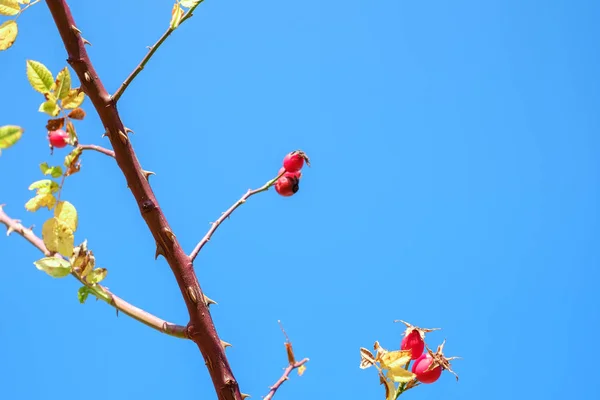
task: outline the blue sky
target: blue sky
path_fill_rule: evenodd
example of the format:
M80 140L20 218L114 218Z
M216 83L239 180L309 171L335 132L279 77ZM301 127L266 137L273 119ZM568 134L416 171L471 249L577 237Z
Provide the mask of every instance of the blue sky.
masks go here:
M304 172L300 192L291 198L278 197L273 190L252 198L223 225L197 259L196 268L203 290L220 304L211 310L221 337L235 346L226 350L242 390L260 400L287 362L277 319L282 319L298 357L311 357L306 374L287 381L275 399L383 399L375 370L359 370L359 346L370 347L376 339L389 349L399 345L402 328L394 319L444 329L427 337L432 348L447 338L446 354L464 357L452 364L461 381L445 373L438 382L404 394L405 399L599 399L600 389L593 377L597 358L599 251L599 100L598 2L589 1L391 1L261 2L207 0L167 42L120 100L119 110L144 168L158 173L150 182L181 244L190 251L212 222L250 187L258 187L275 175L286 152L300 148L310 155L314 166ZM86 392L86 399L164 398L168 396L215 398L200 354L192 343L163 336L95 301L79 305L75 279L54 280L35 269L32 262L41 256L24 239L0 237L0 262L3 273L0 289L0 386L6 398L76 399ZM164 260L153 261L154 243L115 163L101 154L85 153L82 172L68 180L62 195L78 208L80 219L77 242L87 238L99 265L110 269L105 284L119 296L165 319L185 325L187 314L172 274ZM21 142L0 156L0 201L10 215L39 230L49 212L27 213L22 206L30 198L29 183L40 178L39 162L61 163L64 149L50 157L45 140L45 116L37 111L41 96L30 88L25 76L25 59L42 61L55 73L65 66L65 52L45 4L39 3L19 18L21 33L12 50L1 54L0 124L20 124L27 130ZM70 2L79 28L92 44L90 55L105 86L113 92L169 24L170 1ZM81 142L109 146L100 123L87 100L88 118L77 126Z

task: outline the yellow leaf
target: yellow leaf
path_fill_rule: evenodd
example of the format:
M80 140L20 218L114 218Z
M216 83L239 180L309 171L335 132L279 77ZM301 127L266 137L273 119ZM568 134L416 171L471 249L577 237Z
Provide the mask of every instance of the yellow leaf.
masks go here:
M18 14L20 10L20 6L18 1L16 0L0 0L0 15L11 16L16 15Z
M92 271L87 275L86 280L88 283L95 284L101 282L107 275L107 269L103 268L97 268Z
M380 363L382 368L385 369L392 370L390 369L403 368L411 359L411 350L399 350L397 351L393 351L382 353L384 354L379 353L377 359Z
M33 212L37 211L39 208L46 207L49 211L54 207L56 203L56 199L53 195L49 193L39 194L34 197L28 201L25 205L25 207L28 211Z
M36 268L45 272L51 276L55 278L61 278L66 276L70 274L71 270L71 266L68 261L58 257L46 257L34 262Z
M59 72L55 81L56 89L56 97L59 99L64 99L68 96L71 89L71 80L70 73L67 67L65 67Z
M7 125L0 127L0 149L5 149L10 147L14 145L22 136L24 129L18 126Z
M45 244L49 251L58 253L66 257L70 257L73 253L74 243L74 234L67 224L55 218L51 218L45 222L42 228L42 237Z
M413 380L416 376L415 374L401 367L397 368L391 369L387 372L388 379L398 383L407 383Z
M180 23L184 13L183 9L180 7L179 3L175 3L172 10L172 16L170 24L170 28L174 30L178 27Z
M201 0L181 0L180 3L180 5L184 7L189 8L196 6Z
M59 186L57 182L47 179L34 182L29 186L28 190L32 190L36 189L37 190L36 194L40 194L53 193L57 192L59 190Z
M65 223L74 233L77 229L78 223L78 217L77 212L74 206L70 202L66 201L62 201L57 204L54 213L54 217Z
M69 91L68 95L62 100L62 107L65 109L75 109L79 107L83 102L85 98L85 95L82 90L81 92L77 88Z
M0 51L6 50L12 46L16 39L18 32L18 27L16 21L10 20L0 24Z
M57 117L60 112L60 108L55 101L51 100L48 100L41 104L38 110L39 112L43 112L53 117Z
M298 372L297 370L298 376L302 376L305 371L306 371L306 366L304 365L300 365L302 366L298 367Z
M39 62L31 60L26 60L27 70L27 77L33 89L43 94L51 92L54 88L54 80L52 74L48 68L43 64Z

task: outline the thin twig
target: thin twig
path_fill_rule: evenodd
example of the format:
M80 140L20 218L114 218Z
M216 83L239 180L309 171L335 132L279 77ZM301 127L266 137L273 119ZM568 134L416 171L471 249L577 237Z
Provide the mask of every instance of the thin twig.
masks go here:
M113 151L107 149L100 146L94 145L78 145L77 147L81 149L82 150L92 150L106 155L113 158L115 157L115 155Z
M196 258L199 253L204 246L211 238L214 233L224 220L228 218L238 207L245 203L246 200L252 196L261 192L267 191L279 178L285 174L285 170L275 178L271 180L261 187L257 189L253 190L249 190L235 203L226 211L222 214L223 215L210 225L211 227L206 234L202 239L196 246L189 256L192 261Z
M308 358L304 358L304 359L300 361L293 364L288 365L288 366L284 371L283 375L279 379L270 389L269 393L262 400L271 400L276 392L285 381L289 379L289 376L292 371L300 367L310 360Z
M105 287L99 285L99 289L108 294L107 298L97 297L123 313L152 328L168 335L180 338L187 338L186 327L173 324L163 320L129 303L113 294ZM38 249L47 257L53 256L53 253L48 250L42 239L35 235L31 229L26 228L17 220L11 218L5 213L0 204L0 223L4 224L7 228L7 236L12 232L16 232ZM71 274L82 283L85 284L76 274Z
M171 34L176 28L168 28L165 32L161 37L154 45L149 48L149 51L139 64L119 87L112 97L113 101L116 103L128 87L138 74L142 71L153 55L163 43ZM191 17L193 12L204 0L199 0L197 3L187 10L180 21L179 26L184 22Z

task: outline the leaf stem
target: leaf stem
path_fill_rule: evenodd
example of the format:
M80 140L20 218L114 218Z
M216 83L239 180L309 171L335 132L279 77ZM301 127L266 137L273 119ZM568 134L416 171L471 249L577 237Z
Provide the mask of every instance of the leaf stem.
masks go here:
M115 103L119 100L122 95L135 78L144 68L154 54L158 49L166 40L176 28L168 28L165 32L155 44L149 48L149 51L138 65L124 81L113 95L112 98ZM179 24L180 25L186 20L190 18L193 12L204 0L200 0L186 11Z
M115 155L113 151L107 149L100 146L94 145L78 145L77 147L81 149L82 150L92 150L106 155L110 157L115 158Z
M289 379L289 376L292 371L300 367L310 360L308 358L304 358L304 359L293 364L289 364L282 375L279 379L274 385L270 387L270 391L262 400L271 400L276 392L285 381Z
M206 234L196 246L189 256L192 261L193 262L199 253L205 245L209 242L211 238L214 233L224 220L228 218L238 207L245 203L246 200L252 196L261 192L267 191L279 178L285 174L285 171L275 178L269 181L261 187L253 190L249 190L226 211L216 221L211 224L211 227Z

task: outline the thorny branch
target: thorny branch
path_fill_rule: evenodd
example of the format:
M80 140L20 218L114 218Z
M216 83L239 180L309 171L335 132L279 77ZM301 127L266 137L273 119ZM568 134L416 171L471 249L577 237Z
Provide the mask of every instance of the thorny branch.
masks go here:
M267 191L279 178L285 174L285 170L275 178L271 180L261 187L257 189L253 190L249 190L235 203L226 211L223 213L221 217L211 224L211 228L193 250L190 255L190 258L193 262L197 256L206 243L209 241L214 233L224 220L228 218L238 207L245 203L246 200L252 196L261 192Z
M132 82L135 78L144 68L154 54L158 49L171 34L175 29L169 27L161 37L154 45L150 47L148 52L139 64L125 80L113 95L113 101L116 103L122 95L127 88ZM190 18L193 12L204 0L199 0L198 3L194 4L183 16L179 24L180 25L186 20Z
M107 299L100 297L97 298L105 301L119 311L152 328L166 334L180 338L187 338L186 333L188 329L184 326L179 326L163 320L143 310L138 308L113 294L105 287L98 285L103 292L107 293ZM53 255L46 247L42 239L35 235L32 230L25 227L17 220L11 218L5 213L0 204L0 222L6 226L8 235L13 232L16 232L28 241L35 247L48 257ZM85 284L75 274L71 274L76 278Z
M217 333L203 293L196 276L191 259L185 253L167 221L163 213L132 147L125 127L119 115L116 104L117 96L110 96L90 61L80 29L78 29L66 0L45 0L48 6L66 49L69 63L78 76L82 89L91 101L105 128L115 154L115 158L136 201L141 214L157 244L157 253L166 259L175 277L187 307L190 320L187 326L188 337L196 343L204 358L219 400L243 400L238 385L225 354L225 347ZM127 86L116 93L120 96Z

